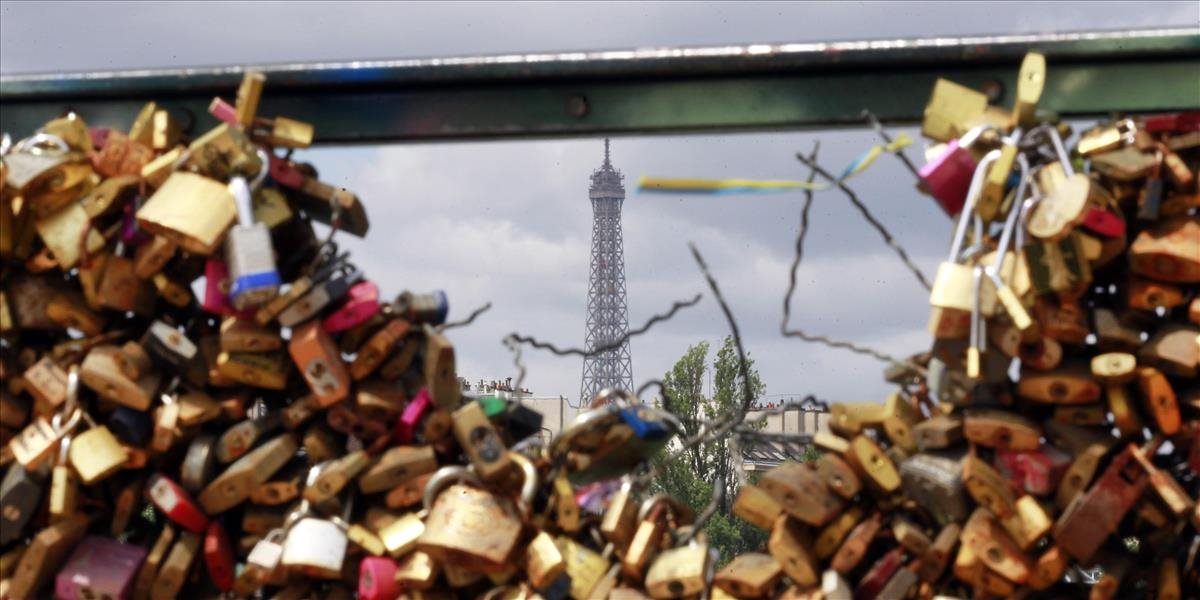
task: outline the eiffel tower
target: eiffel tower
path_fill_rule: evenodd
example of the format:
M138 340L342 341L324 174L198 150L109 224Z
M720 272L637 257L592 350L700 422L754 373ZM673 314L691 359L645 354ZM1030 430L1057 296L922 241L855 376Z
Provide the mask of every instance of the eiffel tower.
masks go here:
M613 167L610 158L610 142L606 137L603 164L591 174L589 195L593 211L593 224L585 342L585 348L590 349L609 344L625 336L628 330L628 318L622 232L621 211L625 193L622 173ZM596 393L605 388L633 389L629 344L627 340L617 347L584 359L582 373L581 402L587 404Z

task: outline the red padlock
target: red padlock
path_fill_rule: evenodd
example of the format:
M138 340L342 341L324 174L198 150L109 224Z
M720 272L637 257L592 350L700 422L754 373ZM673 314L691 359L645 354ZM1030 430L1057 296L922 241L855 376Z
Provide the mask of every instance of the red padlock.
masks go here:
M205 534L203 547L206 566L211 580L218 589L223 592L231 592L235 579L235 570L233 549L230 541L224 529L217 520L213 520L209 524Z
M197 533L203 533L209 521L207 516L198 505L180 485L160 473L155 473L149 481L148 494L152 503L169 519L187 530Z
M379 288L372 282L363 280L351 286L347 293L347 299L340 307L323 320L322 325L325 331L332 334L350 329L363 323L380 311Z
M985 130L985 125L973 129L960 138L949 142L942 153L919 169L918 174L923 187L938 203L949 216L954 217L960 213L965 203L971 180L978 164L969 149Z
M1082 225L1089 230L1099 235L1107 237L1120 237L1125 233L1126 225L1125 220L1111 212L1095 206L1089 206L1085 214Z
M358 597L362 600L394 600L401 594L401 585L396 581L397 563L387 556L370 556L362 559L360 565L360 576L358 590Z
M1148 116L1144 118L1142 128L1146 131L1153 133L1168 132L1177 132L1186 133L1200 131L1200 111L1186 111L1188 112L1173 113Z
M406 406L395 428L394 434L399 444L411 444L416 430L425 414L429 411L432 403L427 389L423 386Z
M996 467L1009 481L1015 491L1022 491L1036 495L1049 495L1057 488L1059 482L1072 462L1072 458L1055 447L1043 444L1037 451L1019 451L1000 449L996 451Z

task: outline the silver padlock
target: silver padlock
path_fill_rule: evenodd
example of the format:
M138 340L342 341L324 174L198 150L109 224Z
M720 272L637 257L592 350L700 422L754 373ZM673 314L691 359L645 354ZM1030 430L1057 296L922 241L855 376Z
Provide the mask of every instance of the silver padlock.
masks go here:
M230 180L228 187L235 200L239 222L229 230L226 242L227 263L231 282L229 297L235 309L242 310L263 304L276 296L281 283L277 270L269 229L265 224L254 221L252 197L266 176L267 170L264 166L254 180L248 183L244 176L236 175ZM265 152L259 149L260 159L266 164Z
M310 502L306 499L301 501L300 507L289 516L279 564L283 568L317 579L340 579L349 539L343 522L312 516ZM327 461L310 469L305 485L313 485L323 468L332 462ZM348 502L346 508L351 509Z
M362 272L350 265L341 263L330 277L314 285L313 289L292 304L279 315L277 320L283 327L294 327L308 320L334 302L338 301L347 294L351 286L361 280L363 276Z

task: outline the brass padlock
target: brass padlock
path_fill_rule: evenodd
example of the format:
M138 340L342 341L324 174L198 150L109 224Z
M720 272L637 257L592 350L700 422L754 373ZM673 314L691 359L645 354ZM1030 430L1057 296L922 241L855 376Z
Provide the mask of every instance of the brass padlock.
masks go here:
M768 543L768 549L771 555L780 564L783 571L797 586L808 587L817 584L819 570L810 549L811 545L810 538L801 523L786 514L779 516L773 525Z
M801 463L784 463L767 472L759 481L759 486L766 492L791 516L807 524L820 527L832 519L844 508L844 503L828 487L813 466Z
M481 489L482 483L463 467L444 467L436 473L427 486L424 502L428 515L426 529L418 541L418 549L427 553L443 565L469 565L472 569L487 573L503 572L513 559L529 508L538 484L537 475L529 461L520 455L513 454L513 458L524 474L520 500L516 503L506 497Z
M149 232L166 237L188 252L206 256L216 251L225 232L236 221L237 212L233 197L225 185L201 175L184 172L177 172L170 175L149 200L137 212L138 226Z
M709 547L707 542L694 538L685 545L665 550L658 555L649 568L645 580L645 589L652 598L684 598L704 591L707 586L706 576L709 563Z
M767 597L783 576L782 566L770 554L751 552L739 555L717 572L713 579L713 585L740 598L756 598Z
M507 449L499 434L484 412L479 402L469 402L453 413L453 433L470 461L476 474L485 481L494 481L506 472L511 465Z

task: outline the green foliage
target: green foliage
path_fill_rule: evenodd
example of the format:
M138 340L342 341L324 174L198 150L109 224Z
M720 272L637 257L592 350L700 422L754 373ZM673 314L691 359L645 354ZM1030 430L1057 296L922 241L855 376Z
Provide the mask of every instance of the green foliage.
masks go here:
M721 551L722 563L741 553L762 548L766 541L766 533L733 516L731 510L739 489L740 458L725 439L698 444L681 452L677 445L666 448L658 458L659 462L667 461L661 476L654 483L655 490L669 494L700 513L711 500L714 485L721 480L725 483L725 492L716 513L707 523L706 530L710 543ZM690 347L663 378L664 392L670 403L663 405L676 414L684 424L686 438L699 433L702 421L720 421L731 417L743 403L748 388L751 398L759 398L765 391L765 386L753 366L753 361L747 356L749 382L741 376L736 347L732 338L727 336L712 362L713 386L711 398L702 393L710 344L703 341Z

